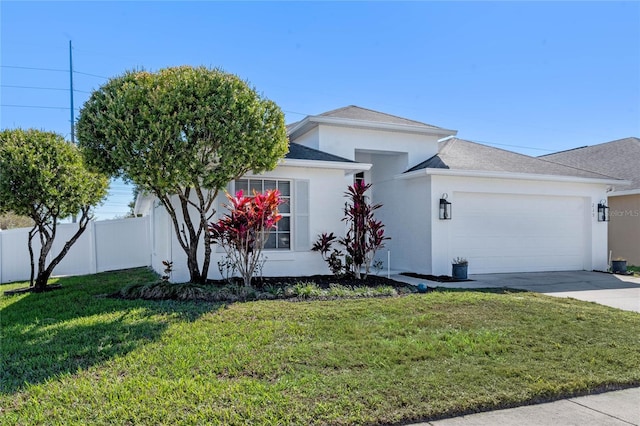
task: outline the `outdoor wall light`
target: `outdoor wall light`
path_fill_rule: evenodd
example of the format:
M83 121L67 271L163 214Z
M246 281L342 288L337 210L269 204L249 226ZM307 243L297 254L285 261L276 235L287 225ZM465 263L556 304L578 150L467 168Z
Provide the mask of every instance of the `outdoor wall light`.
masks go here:
M598 209L598 221L601 222L608 222L610 219L609 212L609 208L606 204L606 200L601 200L597 207Z
M447 201L448 194L444 193L440 199L439 204L439 219L444 220L450 220L451 218L452 207L452 203Z

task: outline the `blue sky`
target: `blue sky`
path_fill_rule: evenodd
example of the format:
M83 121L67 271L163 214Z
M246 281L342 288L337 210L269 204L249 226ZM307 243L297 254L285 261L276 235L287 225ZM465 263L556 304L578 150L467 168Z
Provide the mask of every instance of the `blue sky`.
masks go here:
M91 93L111 77L136 67L151 70L183 64L220 67L249 81L258 90L281 106L288 122L352 104L458 130L460 137L531 155L535 155L640 135L640 2L284 2L36 2L0 1L0 128L32 127L55 131L70 137L68 42L73 41L74 105L78 110ZM107 202L96 211L99 219L125 214L131 197L129 188L116 183Z

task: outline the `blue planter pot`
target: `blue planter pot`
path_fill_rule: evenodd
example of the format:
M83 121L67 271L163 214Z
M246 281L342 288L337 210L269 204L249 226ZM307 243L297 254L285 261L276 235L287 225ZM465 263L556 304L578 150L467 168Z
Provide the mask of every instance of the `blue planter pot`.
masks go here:
M452 278L459 280L464 280L468 279L468 264L452 264Z

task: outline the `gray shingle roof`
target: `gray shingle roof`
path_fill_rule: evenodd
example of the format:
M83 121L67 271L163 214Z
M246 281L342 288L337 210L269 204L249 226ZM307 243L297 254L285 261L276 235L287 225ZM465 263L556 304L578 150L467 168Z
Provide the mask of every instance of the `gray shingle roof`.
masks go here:
M290 142L289 147L289 151L284 158L289 159L312 160L321 161L346 162L350 163L354 163L354 161L328 153L301 145L297 143Z
M407 172L415 171L428 168L434 168L458 170L523 173L605 179L611 177L606 175L563 165L537 158L456 138L451 138L439 143L439 153L433 157L411 168Z
M604 174L631 181L632 185L616 188L623 191L640 189L640 138L630 137L596 145L582 147L538 157L543 160Z
M297 122L290 123L286 125L286 130L288 134L300 121L295 121Z
M421 122L408 119L352 105L319 114L319 116L326 117L342 118L346 119L368 121L373 122L393 124L419 126L434 129L442 129L442 128Z

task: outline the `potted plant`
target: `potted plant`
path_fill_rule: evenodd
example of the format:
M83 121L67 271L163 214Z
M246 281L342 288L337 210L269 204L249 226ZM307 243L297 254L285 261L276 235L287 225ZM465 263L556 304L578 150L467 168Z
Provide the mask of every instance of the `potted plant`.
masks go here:
M460 257L455 257L452 262L452 278L458 280L466 280L468 277L468 262L466 258Z
M612 261L611 270L613 273L626 274L627 272L627 263L626 259L622 258L617 258L613 260Z

